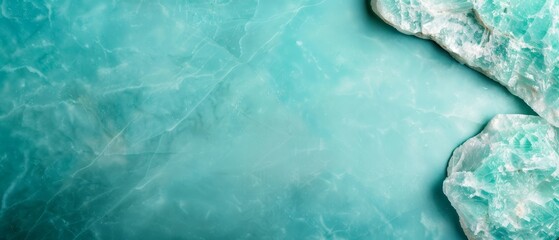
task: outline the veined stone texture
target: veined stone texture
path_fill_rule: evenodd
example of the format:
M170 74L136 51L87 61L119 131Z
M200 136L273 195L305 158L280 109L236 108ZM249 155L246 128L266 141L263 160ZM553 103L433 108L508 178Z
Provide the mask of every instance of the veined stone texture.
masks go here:
M498 113L532 113L526 105L496 84L457 62L431 43L402 35L373 16L368 0L292 0L272 1L250 0L90 0L0 0L0 239L83 239L371 239L464 240L457 216L441 189L449 153Z
M455 150L448 166L448 176L443 185L443 190L459 214L462 227L469 239L556 239L559 234L559 166L558 143L559 135L557 130L540 117L524 115L497 115L480 134L470 139Z
M388 23L404 33L434 40L458 60L483 73L508 88L510 92L522 99L541 116L555 126L559 126L559 72L558 57L559 33L557 24L559 15L559 4L554 1L535 0L377 0L372 0L372 7L377 14Z

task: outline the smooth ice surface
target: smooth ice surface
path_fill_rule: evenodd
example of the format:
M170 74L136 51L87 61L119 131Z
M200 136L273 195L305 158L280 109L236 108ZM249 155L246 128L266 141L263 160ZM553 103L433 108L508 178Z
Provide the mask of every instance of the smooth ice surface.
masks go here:
M559 2L547 0L411 0L406 1L396 0L372 0L372 5L376 13L387 22L403 32L434 40L459 60L489 76L509 89L511 93L520 97L536 112L555 126L559 126L559 13Z
M451 151L480 128L497 113L526 113L528 108L496 83L461 65L434 44L398 33L369 12L369 1L353 0L133 1L17 1L3 0L0 5L0 219L0 236L9 239L408 239L464 239L454 211L440 188Z
M556 239L559 235L559 131L539 116L515 115L497 115L480 134L470 139L455 150L448 166L448 177L444 182L444 191L459 214L462 226L470 239Z

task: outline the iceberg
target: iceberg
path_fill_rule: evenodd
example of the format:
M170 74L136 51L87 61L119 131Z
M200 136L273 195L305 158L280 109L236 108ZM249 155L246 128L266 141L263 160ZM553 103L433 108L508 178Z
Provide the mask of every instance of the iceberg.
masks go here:
M558 16L559 4L554 1L536 0L525 1L519 0L410 0L403 1L388 0L371 0L372 8L378 16L401 32L433 40L459 61L479 71L503 85L513 94L521 98L537 113L555 126L559 126L559 69L558 58L559 35Z
M468 140L454 151L447 170L448 176L443 185L443 190L458 213L462 227L469 239L556 239L559 234L559 134L558 130L538 116L520 115L498 115L492 119L481 133Z

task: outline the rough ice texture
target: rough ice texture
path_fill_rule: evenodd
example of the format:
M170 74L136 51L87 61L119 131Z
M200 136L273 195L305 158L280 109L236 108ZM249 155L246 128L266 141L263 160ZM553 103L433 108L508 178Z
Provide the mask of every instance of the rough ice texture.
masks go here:
M540 117L524 115L497 115L480 134L470 139L455 150L448 166L448 176L443 185L443 190L459 214L462 227L469 239L556 239L559 234L559 161L558 148L559 136L557 130Z
M555 126L559 126L559 70L558 57L559 35L558 18L559 4L554 1L538 0L386 0L372 0L372 8L382 19L402 32L433 40L449 52L458 60L483 73L508 88L510 92L524 100L536 112Z

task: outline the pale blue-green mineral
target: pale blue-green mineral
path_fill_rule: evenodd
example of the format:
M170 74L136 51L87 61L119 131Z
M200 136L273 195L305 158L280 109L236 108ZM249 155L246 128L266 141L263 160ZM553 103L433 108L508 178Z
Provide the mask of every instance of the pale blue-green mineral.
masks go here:
M539 117L524 115L496 115L480 134L470 139L455 150L448 166L448 176L443 185L443 190L459 214L461 225L469 239L556 239L559 234L559 135L558 130Z
M407 0L372 0L372 6L377 15L402 32L433 40L449 52L458 60L487 75L506 87L512 93L520 97L540 115L554 125L559 127L559 68L558 59L559 33L558 18L559 4L554 1L538 0Z

